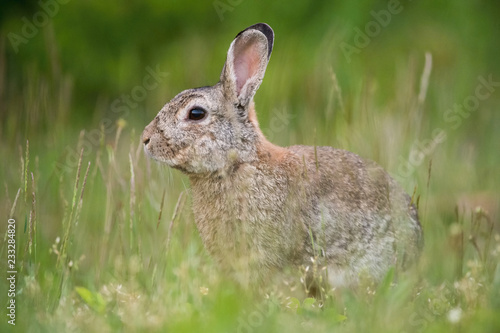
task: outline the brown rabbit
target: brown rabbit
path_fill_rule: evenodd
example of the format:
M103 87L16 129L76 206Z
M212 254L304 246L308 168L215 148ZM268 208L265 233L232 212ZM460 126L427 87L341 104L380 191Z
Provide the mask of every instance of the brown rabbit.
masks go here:
M187 174L191 182L194 214L197 227L206 248L217 261L243 283L257 280L261 281L288 266L310 266L313 260L328 269L329 282L334 286L355 286L363 273L379 281L391 266L405 266L417 258L423 238L416 208L402 188L379 166L348 151L326 147L295 146L283 148L268 142L259 128L252 98L261 84L272 51L274 36L273 30L266 24L260 23L252 26L239 33L231 44L219 82L213 86L183 91L166 104L142 134L145 152L151 157Z

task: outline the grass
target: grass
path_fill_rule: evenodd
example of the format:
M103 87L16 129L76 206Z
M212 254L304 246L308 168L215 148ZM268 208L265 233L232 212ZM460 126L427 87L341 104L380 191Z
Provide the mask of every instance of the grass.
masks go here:
M33 70L23 73L25 86L4 98L7 113L1 134L2 182L0 213L6 223L9 216L16 220L17 271L16 327L19 332L110 332L119 331L226 332L297 332L307 330L319 332L496 332L500 330L500 254L498 146L500 139L498 109L500 98L497 88L457 125L444 120L443 112L475 93L479 75L499 79L495 69L469 68L461 72L446 65L447 56L432 49L432 62L422 54L398 53L381 65L382 69L371 69L375 63L364 59L371 53L380 60L387 45L383 36L359 56L355 66L346 66L338 49L330 50L330 40L340 41L342 33L329 33L310 54L296 49L293 39L284 38L277 44L264 82L256 97L257 111L263 132L279 144L333 145L375 160L395 176L418 203L425 234L425 245L419 264L403 274L391 272L378 287L367 282L355 290L329 290L322 302L304 297L300 281L287 281L271 286L266 296L243 290L220 274L202 244L193 221L188 180L182 174L145 158L139 140L141 131L165 101L181 89L208 83L185 77L178 68L171 68L169 75L136 110L127 115L108 113L113 96L96 97L94 117L86 122L74 121L72 114L80 109L71 95L75 94L72 76L60 68L55 76L47 78ZM212 55L203 60L189 58L194 72L201 68L208 68L203 76L217 72L223 64L211 65L218 56ZM182 46L196 50L197 40L188 38ZM0 258L7 258L7 241L0 246ZM444 140L433 140L438 128L447 135ZM1 331L12 328L2 314ZM1 282L2 305L8 286ZM180 77L187 81L182 88L175 80ZM129 94L134 83L121 91ZM140 83L144 73L135 71ZM166 60L160 67L169 68Z

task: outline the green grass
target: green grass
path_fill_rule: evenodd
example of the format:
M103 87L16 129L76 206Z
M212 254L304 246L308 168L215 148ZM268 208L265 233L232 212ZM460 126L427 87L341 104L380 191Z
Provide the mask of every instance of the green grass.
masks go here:
M70 55L96 38L95 28L80 28L72 33L88 37L73 47L67 21L93 11L70 2L67 16L61 15L26 47L41 56L38 63L26 53L12 54L4 33L6 68L2 73L5 84L0 93L2 108L0 135L2 190L0 197L1 234L2 240L9 216L16 220L17 271L16 330L20 332L112 332L117 331L228 332L496 332L500 330L500 235L499 212L500 90L497 86L475 111L447 122L445 112L475 94L479 76L500 81L500 69L494 56L494 15L475 17L476 26L465 19L475 7L471 5L436 5L436 12L428 12L432 2L423 2L403 12L348 64L338 46L343 41L352 42L352 27L364 27L371 9L383 9L387 4L367 2L361 5L322 5L311 25L298 29L278 19L281 14L291 19L309 15L306 7L283 13L274 8L273 14L263 14L259 6L243 1L220 23L211 6L193 14L195 19L214 14L216 22L191 23L183 30L143 38L165 38L161 47L149 44L141 54L133 52L145 34L129 35L134 40L124 43L117 27L101 34L110 34L117 45L111 56L98 39L88 53L94 63ZM164 103L182 89L214 83L219 75L230 40L239 30L256 21L268 21L276 30L276 45L264 82L256 97L257 115L266 135L279 145L329 145L350 150L379 163L397 178L418 204L426 243L419 264L405 273L390 274L378 287L367 282L355 290L330 290L322 302L305 298L300 281L285 280L270 286L267 296L243 290L220 274L204 249L192 218L189 180L180 173L145 158L140 142L140 133ZM147 68L157 65L169 75L127 114L110 112L112 102L141 84ZM0 330L12 329L5 318L7 287L3 278L0 287L2 310ZM6 272L7 242L0 242L1 269ZM430 75L424 74L426 51L433 55ZM16 15L2 25L5 33L15 28ZM121 23L119 11L108 17L110 26ZM439 128L447 138L429 145ZM176 13L189 12L177 6L163 14ZM415 144L427 145L427 151L419 155ZM327 9L336 9L336 21L329 19ZM438 9L454 9L444 19ZM143 9L155 21L162 15ZM111 8L92 9L101 14ZM401 172L411 159L414 165ZM57 38L51 39L50 28Z

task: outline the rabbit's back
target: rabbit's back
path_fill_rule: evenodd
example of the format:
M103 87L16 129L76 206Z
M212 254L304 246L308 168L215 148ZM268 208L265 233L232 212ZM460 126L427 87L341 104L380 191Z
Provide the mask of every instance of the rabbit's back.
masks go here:
M421 228L415 208L411 203L410 198L397 183L377 164L348 151L326 147L294 146L288 148L303 161L304 182L307 186L307 206L308 217L305 221L313 236L313 240L306 245L307 255L322 258L330 270L329 274L335 285L354 284L364 271L376 279L380 279L390 266L405 266L417 257L421 246Z

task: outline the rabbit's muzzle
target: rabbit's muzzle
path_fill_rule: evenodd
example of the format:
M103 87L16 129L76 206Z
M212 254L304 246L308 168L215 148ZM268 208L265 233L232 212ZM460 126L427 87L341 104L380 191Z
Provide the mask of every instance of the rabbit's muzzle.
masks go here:
M154 159L162 162L166 162L172 157L173 153L172 148L167 139L164 135L163 131L158 127L158 120L156 117L150 124L146 126L142 134L142 138L141 139L144 145L144 149L147 155Z
M157 125L157 119L155 118L150 124L146 126L142 134L142 138L141 138L146 150L147 150L147 146L150 144L152 136L153 136L155 132L158 132Z
M156 117L150 124L146 126L142 134L141 140L142 140L144 146L144 150L148 156L159 162L165 163L171 167L178 169L182 171L187 171L186 168L192 158L190 154L189 146L181 140L175 140L174 138L168 137L158 125L158 117Z

